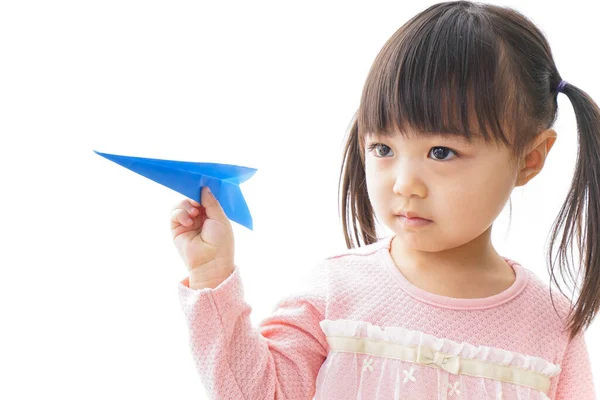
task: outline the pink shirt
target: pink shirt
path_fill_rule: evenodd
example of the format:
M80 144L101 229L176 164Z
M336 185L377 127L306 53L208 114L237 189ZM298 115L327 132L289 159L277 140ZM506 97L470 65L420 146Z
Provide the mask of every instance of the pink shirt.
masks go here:
M284 298L272 315L253 328L249 317L251 308L245 301L239 267L216 289L191 290L186 277L178 286L181 304L189 326L191 350L204 386L211 397L217 399L498 399L510 400L565 399L587 400L596 399L588 352L583 333L570 341L563 327L570 303L557 289L552 292L559 317L553 307L548 286L533 273L512 260L504 258L515 271L516 280L512 286L498 294L487 298L467 299L450 298L426 292L410 283L395 265L389 252L392 235L369 245L327 258L312 271L310 284L305 291Z

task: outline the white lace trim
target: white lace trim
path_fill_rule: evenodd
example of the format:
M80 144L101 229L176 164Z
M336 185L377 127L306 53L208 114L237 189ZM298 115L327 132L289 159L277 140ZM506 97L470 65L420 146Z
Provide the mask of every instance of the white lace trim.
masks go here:
M399 327L388 327L382 328L369 322L339 319L341 320L324 320L319 324L326 335L332 351L369 354L375 356L395 358L431 367L441 368L451 373L492 379L527 386L546 393L550 386L550 378L560 374L561 367L542 358L493 347L472 345L466 342L459 343L448 339L438 337L418 331L409 330Z

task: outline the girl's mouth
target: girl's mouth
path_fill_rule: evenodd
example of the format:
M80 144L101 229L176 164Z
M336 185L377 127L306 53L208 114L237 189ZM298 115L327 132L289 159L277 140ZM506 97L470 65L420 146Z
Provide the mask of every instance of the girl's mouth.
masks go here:
M397 216L402 224L412 227L421 227L426 226L432 223L432 221L418 217L410 218L400 215L401 216Z

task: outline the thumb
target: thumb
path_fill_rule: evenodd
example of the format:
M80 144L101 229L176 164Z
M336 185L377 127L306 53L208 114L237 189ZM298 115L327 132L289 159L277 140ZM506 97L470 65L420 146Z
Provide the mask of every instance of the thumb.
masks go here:
M219 221L225 223L229 223L229 219L224 212L220 204L216 198L210 190L208 186L202 187L201 196L201 204L205 209L207 217L211 219Z

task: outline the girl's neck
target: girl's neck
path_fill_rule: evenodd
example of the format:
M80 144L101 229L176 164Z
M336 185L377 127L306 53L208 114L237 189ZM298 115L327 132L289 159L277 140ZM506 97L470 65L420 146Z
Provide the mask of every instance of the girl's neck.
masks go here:
M473 240L458 247L438 252L428 252L406 247L397 236L393 238L390 247L390 252L397 265L402 265L412 270L417 270L423 273L430 273L439 276L444 276L448 274L483 274L495 273L501 270L505 272L509 271L504 260L495 250L491 242L491 225L485 232Z
M423 290L430 293L455 298L483 298L495 295L504 291L515 283L516 277L515 273L505 259L498 255L491 243L490 234L491 228L474 240L460 247L440 252L424 252L403 248L401 242L394 237L390 245L390 254L396 266L408 281Z

